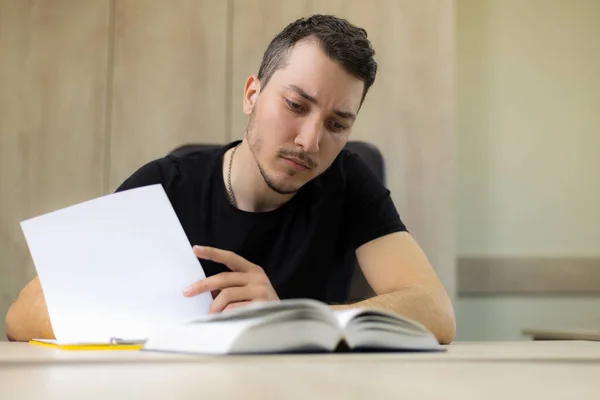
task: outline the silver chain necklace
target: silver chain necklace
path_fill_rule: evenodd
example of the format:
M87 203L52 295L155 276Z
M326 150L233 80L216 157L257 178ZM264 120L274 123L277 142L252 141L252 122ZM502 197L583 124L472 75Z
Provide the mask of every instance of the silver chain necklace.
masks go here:
M232 163L234 155L239 145L239 144L233 148L230 158L229 162L228 171L227 181L228 185L227 189L230 201L233 206L237 208L237 202L236 202L232 187L231 181L231 177Z

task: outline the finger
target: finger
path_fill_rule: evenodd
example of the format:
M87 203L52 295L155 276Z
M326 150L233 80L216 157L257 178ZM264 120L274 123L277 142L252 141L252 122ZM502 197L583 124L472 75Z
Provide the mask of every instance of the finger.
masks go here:
M242 301L240 302L230 303L225 307L223 311L226 311L240 307L245 306L251 303L251 301Z
M248 301L253 300L254 296L252 288L247 286L242 287L233 287L222 290L220 294L214 299L209 309L209 313L221 312L230 304L239 302L244 301Z
M233 252L212 247L200 246L194 246L193 249L195 255L199 258L209 260L226 265L229 268L233 271L240 272L246 272L256 267L257 266Z
M229 287L242 286L246 285L249 278L246 274L239 272L223 272L196 282L185 288L183 291L184 296L189 297L197 295L201 293L218 291Z

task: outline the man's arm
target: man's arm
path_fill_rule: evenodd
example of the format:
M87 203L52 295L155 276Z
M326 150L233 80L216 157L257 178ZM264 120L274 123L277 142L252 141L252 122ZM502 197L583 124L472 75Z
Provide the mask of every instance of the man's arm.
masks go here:
M41 286L38 277L36 277L26 285L8 311L6 318L6 324L5 328L7 338L12 341L27 341L34 338L54 339L54 334L51 325L47 308Z
M367 280L377 295L369 299L354 304L331 306L335 309L362 307L383 308L392 311L421 323L431 331L442 345L449 343L454 339L456 327L453 307L447 293L420 247L408 232L397 232L378 238L363 245L357 249L357 260Z

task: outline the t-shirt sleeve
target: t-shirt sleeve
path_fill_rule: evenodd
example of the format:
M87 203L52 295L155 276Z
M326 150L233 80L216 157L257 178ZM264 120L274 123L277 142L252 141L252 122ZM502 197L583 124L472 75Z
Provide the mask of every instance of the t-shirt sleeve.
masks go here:
M361 158L357 154L349 153L346 160L346 185L344 218L348 244L355 250L362 245L368 242L391 233L407 231L406 227L399 215L391 197L390 192Z

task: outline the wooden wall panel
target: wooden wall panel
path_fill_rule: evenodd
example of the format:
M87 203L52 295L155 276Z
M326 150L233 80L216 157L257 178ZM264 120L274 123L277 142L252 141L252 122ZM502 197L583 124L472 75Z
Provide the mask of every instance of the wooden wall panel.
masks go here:
M108 35L110 7L109 1L45 0L32 1L0 0L0 268L0 326L3 327L6 311L21 289L36 274L19 224L21 220L97 196L102 194L105 168L104 159Z
M454 289L454 214L453 185L454 170L453 121L453 0L410 1L314 0L295 1L279 0L178 0L167 2L132 0L101 0L85 2L74 0L30 1L0 0L0 186L0 324L7 308L34 271L19 225L20 220L110 192L143 163L165 154L174 147L187 142L223 142L241 137L247 121L241 109L243 86L248 75L257 72L261 56L272 36L295 18L314 13L335 13L366 28L375 46L380 67L378 78L359 116L352 138L371 141L384 152L388 169L388 183L403 218L426 251L451 293Z
M378 76L358 117L351 140L366 140L378 146L384 154L388 171L388 185L402 217L427 254L452 296L455 289L455 260L454 145L453 122L454 103L453 96L453 0L400 1L376 0L368 2L360 0L332 1L234 0L233 19L233 69L231 118L233 139L242 137L247 121L241 107L244 82L250 74L257 73L262 55L272 37L295 18L315 13L332 13L345 18L367 30L376 51L376 59L379 64Z
M115 6L114 73L112 88L112 114L110 172L110 190L114 190L120 183L144 163L165 154L173 148L186 142L224 142L226 137L227 103L227 1L197 0L176 0L167 2L134 0L117 0Z

